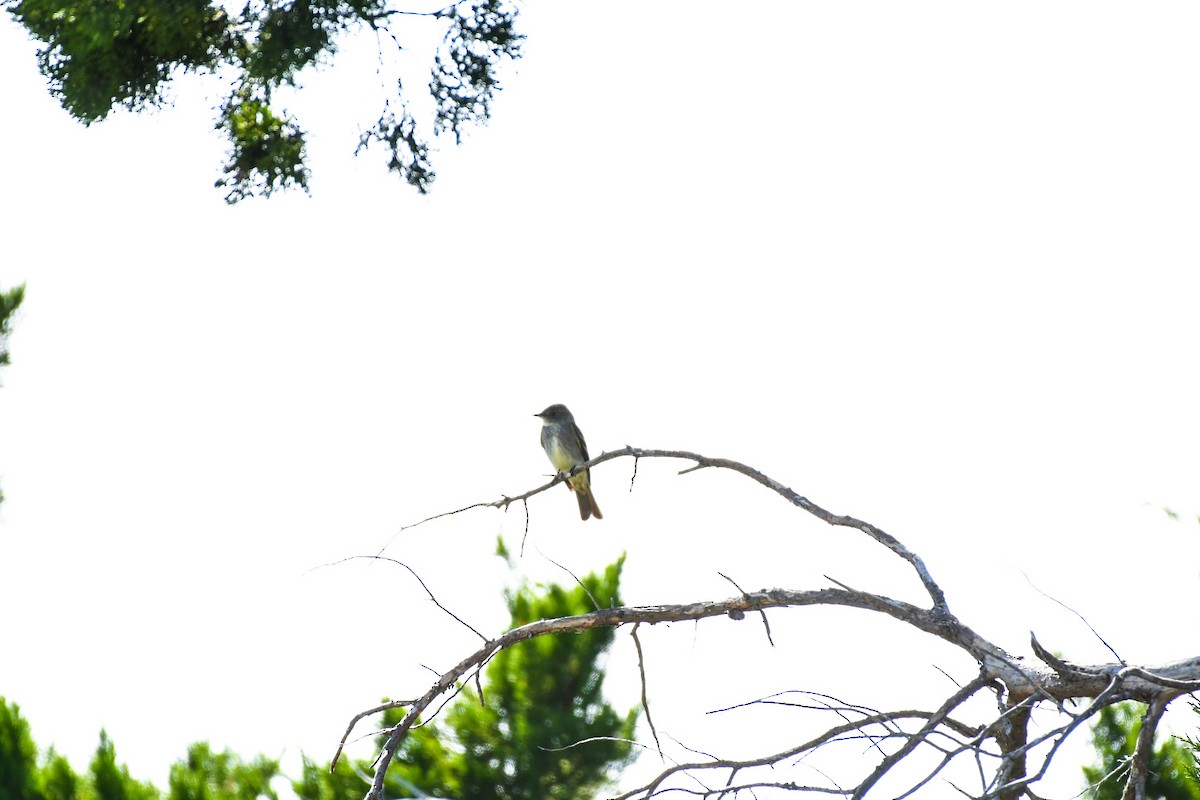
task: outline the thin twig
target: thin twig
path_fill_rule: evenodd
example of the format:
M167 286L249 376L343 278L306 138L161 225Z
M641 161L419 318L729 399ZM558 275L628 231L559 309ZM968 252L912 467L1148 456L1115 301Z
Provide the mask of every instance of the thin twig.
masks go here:
M528 536L530 523L530 513L527 499L522 499L525 520L524 525L524 530L521 542L520 551L519 550L521 556L523 558L526 540Z
M357 723L364 718L390 709L406 707L411 705L416 701L410 700L400 700L396 701L389 701L373 708L368 709L357 714L351 719L343 735L340 740L331 762L330 771L332 772L340 757L350 735Z
M949 697L942 705L925 723L918 732L909 736L904 744L892 754L883 759L873 772L858 785L851 796L853 800L859 800L896 764L914 750L948 715L953 709L960 705L988 684L989 679L981 675Z
M647 698L646 679L644 664L643 650L638 635L638 629L641 623L635 623L631 630L631 635L636 648L638 659L638 665L641 682L641 703L646 715L646 719L652 733L660 759L665 762L665 758L655 725L652 719Z
M479 637L482 641L487 642L488 638L456 614L440 603L433 594L418 573L405 563L393 558L376 554L372 555L351 556L342 560L345 561L357 559L378 560L389 562L400 566L407 570L418 582L426 593L431 601L441 610Z
M585 593L590 600L596 611L600 610L601 606L583 581L574 573L563 565L548 556L535 545L535 550L544 558L559 569L568 574Z
M564 752L586 744L597 742L616 742L626 744L632 747L638 747L649 750L648 746L635 740L622 737L604 736L594 736L582 739L560 747L548 747L537 745L537 749L544 752Z
M1080 612L1071 607L1044 591L1034 583L1026 573L1022 572L1026 580L1033 589L1045 597L1073 614L1080 619L1100 642L1121 664L1125 664L1125 661Z
M393 542L401 533L433 521L469 511L477 508L498 507L506 507L507 503L500 501L488 503L476 503L457 509L433 515L419 521L401 526L392 536L384 546L382 546L376 555L382 554Z

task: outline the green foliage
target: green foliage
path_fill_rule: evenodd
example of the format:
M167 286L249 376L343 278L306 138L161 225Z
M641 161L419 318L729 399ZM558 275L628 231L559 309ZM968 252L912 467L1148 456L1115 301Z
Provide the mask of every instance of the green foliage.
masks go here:
M7 366L10 362L10 357L6 347L8 335L11 331L12 318L24 298L24 285L19 285L6 292L0 291L0 366ZM0 504L4 498L3 492L0 492ZM4 698L0 698L1 705Z
M399 79L376 124L360 137L357 153L374 143L383 143L389 150L386 166L424 194L435 179L428 138L419 131L423 127L434 136L450 131L459 144L468 125L485 123L499 87L498 68L505 59L519 59L522 37L516 29L517 8L507 0L465 0L438 11L422 12L391 5L395 0L251 0L233 18L213 0L0 0L2 5L40 42L38 65L66 110L86 125L102 119L118 106L136 111L162 104L168 82L182 70L231 71L234 91L220 102L216 127L226 135L232 148L218 187L227 189L227 202L295 187L308 190L304 133L296 120L272 107L273 91L282 86L297 87L299 73L327 61L336 53L339 34L367 25L402 49L392 21L426 17L442 21L447 30L435 54L429 90L435 102L434 120L422 127L410 112L407 93Z
M257 194L268 196L276 189L298 186L306 190L309 172L305 164L305 134L291 117L277 115L268 104L265 94L242 88L233 94L223 108L217 127L225 131L232 144L224 176L214 184L220 188L229 187L225 200L231 204Z
M435 61L430 90L437 102L436 123L438 131L452 130L457 142L461 142L465 126L469 123L484 123L490 115L491 102L499 86L495 70L504 57L515 59L520 57L520 47L524 37L515 31L516 10L497 0L486 1L460 9L452 5L446 13L451 22Z
M56 753L51 749L40 772L40 796L46 800L76 800L80 798L83 784L80 778L67 761L65 757Z
M355 764L344 758L336 771L331 773L328 769L304 756L303 761L301 778L293 782L293 791L301 798L308 800L362 800L370 786L370 779L361 773L361 765Z
M115 747L103 729L100 734L100 742L90 765L90 778L93 795L96 800L158 800L160 794L152 785L138 781L130 776L127 766L117 763Z
M1089 787L1087 796L1096 800L1120 800L1128 770L1128 763L1133 754L1140 729L1143 706L1133 701L1109 706L1101 710L1092 729L1092 743L1097 755L1096 765L1082 769ZM1196 763L1190 751L1178 742L1171 740L1154 750L1151 756L1145 796L1150 800L1200 800L1200 784L1195 780Z
M99 743L86 776L79 776L64 757L50 750L41 766L37 764L37 751L26 721L20 716L19 708L0 699L0 800L160 800L160 792L152 785L132 779L126 766L118 762L114 745L102 730ZM278 763L260 756L251 762L244 762L228 751L216 755L206 743L197 743L189 747L187 757L174 765L170 771L168 800L279 800L269 782L279 774Z
M38 783L37 750L32 738L28 723L21 717L19 707L15 704L10 704L0 696L0 800L43 800Z
M39 52L39 68L49 80L51 91L71 114L87 125L104 118L116 105L134 109L161 103L164 84L176 68L211 67L219 58L228 29L226 13L204 0L20 0L10 4L10 11L43 45Z
M1192 762L1190 776L1193 783L1200 785L1200 737L1192 736L1183 736L1181 740L1190 753ZM1191 708L1194 713L1200 715L1200 701L1192 701Z
M611 628L603 628L579 634L539 637L498 654L483 671L484 705L467 686L441 718L410 732L384 783L387 797L435 796L481 800L589 800L609 785L621 768L631 761L636 709L622 716L604 701L602 662L616 635ZM215 753L209 745L197 742L171 770L166 795L149 784L135 780L117 758L113 743L104 730L86 775L77 775L66 760L51 750L39 767L37 748L17 706L0 699L0 800L279 800L270 783L279 773L278 762L261 757L245 762L231 752ZM540 619L573 615L620 603L619 584L623 558L597 575L587 575L576 588L522 586L505 594L513 628ZM371 784L370 764L342 762L333 774L305 757L301 777L291 785L304 800L361 800ZM405 713L398 708L384 715L385 726L396 725ZM508 555L501 542L499 553Z
M632 759L631 739L637 716L635 709L622 716L604 701L602 661L616 636L610 627L578 634L539 637L499 653L484 670L483 705L469 686L445 711L444 718L412 730L393 762L385 783L386 796L465 798L476 800L586 800L600 793ZM575 615L596 609L592 597L602 607L620 603L619 582L623 558L598 575L590 574L571 590L555 585L537 588L526 585L506 594L512 628L541 619ZM297 794L307 800L358 800L370 785L369 764L341 765L333 775L306 761L304 778L293 785ZM396 725L405 713L398 708L384 714L384 727Z
M37 764L37 748L26 720L21 717L19 707L0 698L0 800L80 800L82 784L78 776L63 757L50 750L42 767Z
M10 362L10 357L6 347L7 339L11 331L12 319L24 298L24 285L19 285L6 292L0 290L0 366L7 366Z
M402 177L421 194L427 194L436 176L431 163L428 144L418 135L416 121L404 105L399 120L389 108L373 127L361 136L356 153L366 149L375 141L383 144L389 149L388 169Z
M195 743L189 747L187 757L172 766L169 778L168 800L255 800L259 798L277 799L277 795L270 786L270 782L279 772L278 763L261 756L248 763L243 763L239 757L227 750L219 754L213 752L208 743Z
M563 749L590 737L632 738L636 710L622 717L602 699L603 673L600 662L615 637L613 628L601 628L581 634L539 637L499 653L485 669L484 705L466 693L447 710L444 723L418 728L403 745L394 772L438 796L504 800L579 800L594 796L632 755L628 741L597 740L569 749ZM536 620L574 615L594 610L592 596L601 606L620 605L619 580L623 558L600 574L583 577L583 587L546 586L539 592L526 585L506 595L513 629Z
M295 84L295 77L302 69L317 62L323 54L335 53L334 36L360 20L373 19L383 11L383 4L377 0L361 2L306 0L294 0L290 3L268 4L260 8L249 6L243 14L243 23L257 33L248 43L243 61L248 78L266 84Z

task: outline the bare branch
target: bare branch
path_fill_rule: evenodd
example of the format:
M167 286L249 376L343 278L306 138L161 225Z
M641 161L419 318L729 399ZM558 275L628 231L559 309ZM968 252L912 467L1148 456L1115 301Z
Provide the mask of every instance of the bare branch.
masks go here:
M1122 800L1145 800L1146 786L1153 749L1155 732L1170 699L1159 696L1149 703L1143 716L1133 755L1130 764L1130 770Z
M665 760L660 740L651 716L647 697L643 650L640 640L637 634L640 623L635 623L631 630L631 635L634 642L638 658L638 665L641 684L641 703L646 716L646 719L652 733L659 756Z
M847 703L833 696L818 692L794 690L786 690L765 697L705 712L709 714L723 713L755 705L770 705L832 712L847 722L853 721L851 715L862 717L883 715L879 710L865 706ZM944 715L940 723L961 736L971 738L979 737L984 729L977 726L971 726ZM935 712L911 709L894 712L902 718L929 719L935 716ZM799 703L779 700L775 698L793 694L797 694L812 698L816 702L808 703Z
M1136 666L1131 666L1121 671L1124 675L1140 678L1150 683L1188 693L1200 690L1200 680L1180 680ZM1200 663L1200 659L1193 659L1183 663L1189 664ZM1168 670L1175 671L1179 669L1179 665L1172 665Z
M377 761L368 800L380 800L387 768L407 734L434 705L441 709L462 687L464 677L473 673L482 699L479 670L500 651L536 637L631 625L642 686L642 706L659 754L668 765L646 784L619 796L616 800L644 800L666 793L723 798L764 789L830 794L858 799L873 791L883 778L919 750L941 754L898 798L912 797L958 758L975 763L980 787L972 793L946 782L965 795L996 800L1036 799L1031 787L1042 778L1064 742L1103 707L1130 698L1149 704L1126 789L1126 800L1142 800L1154 730L1167 705L1181 694L1200 689L1200 656L1161 666L1129 665L1117 655L1117 663L1079 666L1052 654L1031 634L1031 648L1039 661L1026 662L981 636L951 613L944 594L920 558L891 535L859 519L827 511L786 486L742 463L685 452L627 447L592 458L570 474L622 457L633 458L631 492L642 458L669 458L693 462L681 475L707 468L728 469L758 482L797 507L832 526L855 528L899 557L915 571L932 603L928 608L854 587L826 576L834 587L808 590L773 588L747 592L725 573L718 573L735 587L739 596L684 604L604 608L593 597L594 612L527 623L485 643L445 673L417 700L387 704L355 715L341 744L361 718L392 708L405 707L404 719L390 729ZM882 712L816 692L783 692L709 712L726 713L755 704L837 715L841 722L787 749L754 758L724 759L684 747L707 760L671 764L664 753L650 713L640 626L721 617L739 620L748 612L760 613L772 644L766 609L837 605L885 615L917 631L948 642L970 656L980 666L978 675L930 710ZM805 760L822 748L865 741L874 760L854 787L844 787ZM477 508L506 509L517 500L525 506L528 535L530 499L571 477L561 473L543 485L523 493L429 517L402 530ZM753 771L778 768L793 760L825 777L829 786L806 785L776 777L761 781ZM995 695L995 711L979 716L965 702L985 691ZM1032 712L1045 706L1058 715L1057 724L1032 726ZM699 775L719 774L720 788L711 788ZM1081 697L1091 701L1079 711L1067 702ZM950 715L976 714L970 721Z
M350 721L346 730L340 740L335 753L331 761L330 772L334 769L341 755L351 733L358 722L367 717L392 709L405 707L411 705L415 701L407 700L401 701L389 701L383 704L356 714Z
M934 714L929 717L919 731L908 737L906 742L892 754L884 758L871 775L864 779L855 790L852 796L853 800L859 800L897 763L903 759L919 745L946 719L950 712L991 682L986 676L980 675L949 698Z
M946 609L945 593L934 580L922 560L894 537L875 526L847 515L836 515L822 508L781 483L746 465L729 459L713 458L686 451L644 449L627 446L622 449L603 453L576 467L568 474L556 474L549 482L521 494L489 502L474 503L456 510L435 515L402 527L400 532L449 516L480 508L492 508L505 509L514 502L526 500L549 489L580 472L617 458L630 457L635 458L635 475L637 459L646 458L666 458L693 461L696 465L682 471L681 474L704 468L728 469L743 475L770 489L793 504L832 526L851 527L861 531L906 561L913 567L937 609Z
M680 764L667 768L645 785L617 796L612 800L629 800L636 797L648 798L654 795L666 780L677 773L719 769L741 770L753 767L773 765L837 740L845 734L856 732L867 726L886 724L906 717L902 711L865 717L861 720L832 727L823 733L792 748L755 759L737 760L717 759L706 762L696 762ZM813 788L809 791L821 791L838 794L848 794L844 789Z

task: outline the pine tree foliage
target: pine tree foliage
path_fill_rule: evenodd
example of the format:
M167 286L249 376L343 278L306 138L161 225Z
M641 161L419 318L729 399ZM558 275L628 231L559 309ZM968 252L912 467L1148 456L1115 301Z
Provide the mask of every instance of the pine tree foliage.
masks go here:
M603 662L616 634L608 627L578 635L538 639L499 654L481 676L485 704L467 687L443 715L412 735L387 779L389 797L436 797L479 800L589 800L609 785L631 758L636 709L621 716L603 698ZM246 762L228 750L217 753L205 742L190 745L186 757L172 766L166 793L133 778L117 757L115 745L104 730L87 772L77 775L65 758L50 750L39 764L37 747L18 707L0 698L0 800L279 800L270 783L280 775L279 763L261 756ZM623 558L599 573L588 575L575 587L521 585L504 596L514 626L540 619L573 615L621 601L618 588ZM300 778L292 783L296 795L307 800L362 800L371 784L370 764L342 761L335 773L305 756ZM384 718L384 725L396 725L404 711L396 709Z
M1190 776L1193 783L1200 787L1200 734L1195 734L1181 737L1181 740L1190 753L1192 763L1190 771ZM1191 707L1192 711L1200 716L1200 702L1192 702Z
M42 800L43 796L38 785L37 749L32 737L28 723L21 717L19 706L8 702L0 696L0 800Z
M227 750L216 754L205 741L190 745L186 758L173 765L170 772L167 800L278 800L277 794L269 784L279 773L279 763L260 756L249 762L244 762L235 754Z
M603 699L603 662L616 634L612 629L600 628L577 635L539 638L498 654L484 670L482 704L472 684L445 710L443 717L413 731L386 777L387 797L470 798L474 800L586 800L598 796L632 758L631 738L637 717L636 709L622 715ZM540 619L574 615L621 602L618 587L624 557L598 574L588 574L577 587L523 585L505 594L513 628ZM360 800L369 790L372 775L369 763L341 763L334 774L313 762L306 762L303 777L293 787L304 800ZM403 708L385 714L385 728L397 724L404 715Z
M1092 744L1097 756L1097 763L1083 769L1089 789L1086 796L1095 800L1121 800L1125 789L1125 779L1141 727L1141 718L1144 706L1133 701L1104 707L1099 713L1092 729ZM1196 779L1196 762L1189 748L1174 740L1169 740L1153 751L1150 760L1150 773L1146 785L1146 800L1200 800L1200 783Z
M152 785L138 781L131 776L127 767L117 761L115 746L109 738L105 730L100 732L100 742L91 762L89 771L92 796L97 800L158 800L160 794Z
M51 749L48 753L44 763L39 772L40 796L45 800L76 800L83 797L83 781L70 765L65 757Z
M0 800L159 800L165 796L153 785L135 779L117 757L115 745L104 730L86 774L79 775L63 756L50 749L41 762L27 722L20 714L19 707L0 698ZM171 767L166 800L279 800L269 783L280 774L278 763L262 756L246 763L230 751L215 753L209 745L201 742L190 746L186 757Z

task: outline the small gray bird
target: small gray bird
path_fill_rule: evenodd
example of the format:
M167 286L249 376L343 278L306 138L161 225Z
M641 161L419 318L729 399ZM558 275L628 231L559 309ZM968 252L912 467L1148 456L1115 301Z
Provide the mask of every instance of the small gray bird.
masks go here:
M555 404L534 415L542 419L541 443L552 464L559 473L567 474L577 466L589 460L585 440L570 411L563 404ZM584 470L567 479L568 488L576 494L582 521L592 516L600 519L604 518L591 492L589 470Z

